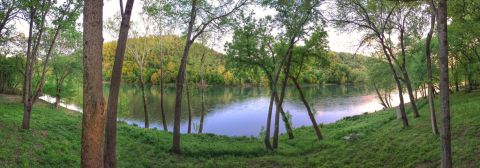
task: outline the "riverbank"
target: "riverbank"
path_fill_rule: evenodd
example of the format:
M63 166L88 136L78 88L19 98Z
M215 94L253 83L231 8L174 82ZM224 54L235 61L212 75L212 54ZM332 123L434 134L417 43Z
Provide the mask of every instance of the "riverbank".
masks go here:
M150 129L144 129L121 122L118 124L117 143L117 154L119 167L436 167L440 165L440 140L439 135L433 135L431 130L428 104L419 102L419 112L421 117L413 119L411 108L406 108L410 126L403 128L401 120L396 120L395 109L383 110L375 113L359 115L346 118L330 124L319 125L325 140L318 141L312 127L301 127L294 130L295 139L290 140L287 135L281 135L279 141L279 148L274 151L265 150L263 139L251 137L230 137L211 134L182 134L181 143L182 156L178 157L170 156L172 133ZM31 120L31 129L27 131L20 130L23 114L23 105L17 102L5 102L5 98L0 95L0 165L7 167L80 167L80 145L82 113L68 113L65 109L56 110L50 105L39 105L34 107ZM474 91L470 93L459 92L451 95L451 109L453 162L455 167L480 167L480 127L478 111L480 107L480 91ZM348 140L344 137L357 133L361 134ZM439 101L435 98L435 104L439 106ZM439 108L436 115L439 117Z

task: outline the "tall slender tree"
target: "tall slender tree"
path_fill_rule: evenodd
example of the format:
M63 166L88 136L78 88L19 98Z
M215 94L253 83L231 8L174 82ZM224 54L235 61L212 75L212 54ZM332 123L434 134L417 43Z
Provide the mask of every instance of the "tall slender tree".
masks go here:
M98 167L104 167L103 145L106 110L106 102L103 96L102 83L102 63L103 35L102 31L103 15L103 0L85 0L85 5L83 19L84 32L83 41L84 60L83 83L83 111L81 145L81 167L85 168Z
M123 1L119 0L120 6L120 14L122 19L120 24L120 28L118 36L117 46L115 54L115 60L112 73L109 96L108 100L105 133L105 139L104 162L104 166L108 168L113 168L117 167L116 146L117 123L118 101L121 78L122 71L127 41L129 31L130 27L130 19L134 2L134 0L127 0L125 9L123 9Z
M38 98L43 95L43 87L45 83L45 78L50 57L57 38L63 29L69 29L74 28L75 22L79 17L81 9L83 6L82 1L70 0L66 1L65 4L59 7L53 5L51 0L44 0L42 1L38 0L29 3L28 17L30 26L29 29L29 34L27 46L27 54L24 76L25 77L23 91L24 113L22 128L28 130L30 127L30 117L33 106ZM46 49L44 58L43 59L43 71L35 90L33 90L33 73L36 65L40 47L43 42ZM50 13L54 13L57 17L54 21L56 27L52 29L53 31L47 32L45 26L46 16ZM52 37L53 38L43 41L42 37L44 33L50 33L48 37ZM35 27L38 33L36 36L32 31ZM38 22L34 21L36 20L41 20Z
M267 124L265 140L265 144L267 149L274 150L274 146L278 146L278 138L274 138L274 145L272 146L270 142L270 129L272 112L274 99L277 94L277 85L281 72L283 66L286 59L289 55L295 44L297 42L301 39L305 38L307 33L312 30L316 27L316 23L321 22L320 18L320 13L318 10L319 4L320 6L320 1L315 0L297 1L268 1L266 0L261 2L263 6L266 6L274 9L278 12L274 18L274 22L279 24L286 31L283 38L288 47L286 47L282 52L284 55L281 61L277 70L275 78L273 81L273 92L272 90L267 120ZM280 108L276 108L276 113L280 113ZM278 128L278 123L277 121L274 128ZM278 104L281 104L282 99L280 98ZM278 136L276 133L274 136Z
M399 106L404 126L409 126L408 119L405 112L405 108L403 96L403 91L399 76L394 64L399 63L395 60L395 56L392 49L391 40L389 34L391 34L393 28L391 21L392 13L394 12L398 2L378 1L366 4L360 0L338 0L336 4L339 10L335 13L331 13L332 17L331 21L336 25L336 27L346 31L350 31L355 29L367 31L367 32L364 36L360 45L368 44L368 42L373 40L378 42L387 60L397 86L400 102Z
M437 23L437 27L439 46L439 57L440 81L440 110L441 128L440 132L441 148L442 157L441 158L441 168L451 168L453 165L452 161L451 140L450 114L449 87L448 50L447 25L448 18L447 17L447 0L440 0L438 4L438 8L436 13ZM433 4L431 7L434 8Z
M273 36L269 35L270 30L268 29L269 23L267 19L256 20L250 16L247 17L242 17L236 25L240 27L234 27L234 35L232 43L228 43L225 45L229 48L226 48L227 55L226 56L226 67L240 75L243 73L251 71L255 72L262 71L267 75L269 90L273 92L273 83L274 73L276 65L275 58L277 55L274 48L281 46L273 44ZM286 117L282 106L281 108L282 120L286 123L285 126L290 138L293 139L294 137L289 121ZM278 104L278 95L275 95L275 100Z
M428 83L428 96L430 112L431 116L432 130L434 134L438 134L438 129L437 125L436 118L434 103L434 97L433 78L433 74L431 64L431 50L430 52L431 44L431 40L433 35L435 24L435 12L433 8L432 7L430 16L431 20L430 22L431 24L430 29L427 35L426 42L426 50L425 48L426 54L427 67ZM434 5L433 4L432 0L430 0L430 5Z
M171 24L175 25L178 20L188 21L188 23L182 23L182 26L187 25L186 40L185 46L176 82L176 96L175 111L174 124L173 143L172 152L175 154L180 154L180 127L182 95L188 53L191 46L200 35L206 31L210 31L214 29L218 29L227 26L229 22L229 18L236 12L244 6L247 5L248 0L241 0L236 2L232 1L221 1L220 3L201 1L203 2L197 4L197 0L189 1L191 0L181 0L179 1L166 1L165 5L163 5L166 16L172 18L177 18L171 20Z
M149 55L149 53L151 50L148 38L150 34L150 30L151 16L144 14L146 13L141 13L143 17L142 18L142 25L144 29L143 32L143 36L140 36L140 31L138 30L133 30L132 35L132 36L127 42L127 47L129 51L130 51L136 62L139 68L140 72L140 82L142 90L142 94L144 106L145 120L145 128L149 128L148 112L147 99L145 89L145 85L143 71L143 67L145 58Z

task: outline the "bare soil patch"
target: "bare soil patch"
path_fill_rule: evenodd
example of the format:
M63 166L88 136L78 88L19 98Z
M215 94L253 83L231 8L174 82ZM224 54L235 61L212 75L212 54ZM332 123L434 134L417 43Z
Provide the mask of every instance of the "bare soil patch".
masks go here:
M415 168L425 168L429 166L430 162L426 162L424 163L420 163L415 165Z

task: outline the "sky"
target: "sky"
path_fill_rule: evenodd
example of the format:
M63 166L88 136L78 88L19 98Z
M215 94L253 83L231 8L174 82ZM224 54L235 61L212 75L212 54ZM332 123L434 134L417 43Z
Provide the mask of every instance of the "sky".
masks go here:
M340 33L333 28L327 26L326 30L328 33L329 50L337 52L345 52L354 53L357 49L360 42L360 35L354 32L352 33ZM109 18L114 16L120 9L118 0L104 0L103 20L105 21ZM141 0L136 0L134 3L132 12L131 21L140 22L141 20L139 12L142 10ZM217 41L215 45L208 46L218 51L224 54L223 47L225 43L231 41L231 35L226 35L221 41ZM265 10L260 8L255 10L257 19L258 18L268 15L272 15L276 12L273 10ZM17 24L17 28L22 32L28 35L28 23L24 21L21 21L20 24ZM105 30L103 34L104 38L104 42L107 42L115 40ZM371 51L367 49L365 50L361 50L356 53L359 54L369 55ZM76 22L81 23L83 19L83 16ZM59 3L63 3L64 0L59 0ZM126 0L122 1L126 4Z

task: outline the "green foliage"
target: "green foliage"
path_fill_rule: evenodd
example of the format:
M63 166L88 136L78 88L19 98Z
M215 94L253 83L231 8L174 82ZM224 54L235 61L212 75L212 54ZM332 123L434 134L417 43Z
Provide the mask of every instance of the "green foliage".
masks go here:
M22 82L23 82L22 78L22 74L18 71L16 66L18 61L18 63L22 63L23 62L21 58L16 57L12 57L8 58L0 54L0 93L8 93L12 94L19 93L19 87Z
M130 100L129 99L126 95L121 95L119 100L118 103L117 108L118 114L118 118L123 118L123 117L128 115L130 113L128 109L128 105Z
M266 134L266 131L264 126L262 126L258 136L256 137L261 139L265 138Z
M289 124L290 124L290 128L293 130L297 129L294 127L293 128L292 119L293 117L289 112L288 110L285 114L285 117ZM287 127L286 123L284 121L285 127Z
M199 125L197 123L193 123L193 126L195 133L198 133L199 129Z

